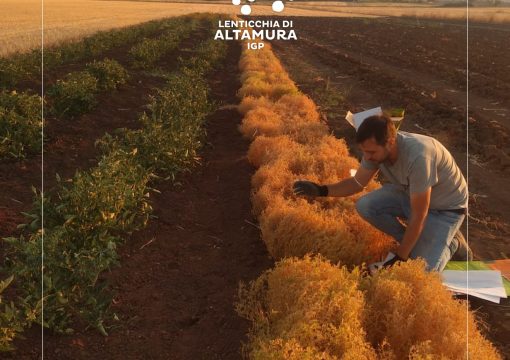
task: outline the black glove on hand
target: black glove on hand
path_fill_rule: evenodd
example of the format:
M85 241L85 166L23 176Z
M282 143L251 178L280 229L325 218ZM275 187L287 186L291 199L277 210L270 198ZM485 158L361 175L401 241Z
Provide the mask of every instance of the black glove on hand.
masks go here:
M321 186L315 183L308 181L296 181L293 185L293 190L296 195L305 195L314 197L321 196L328 196L328 189L326 185Z

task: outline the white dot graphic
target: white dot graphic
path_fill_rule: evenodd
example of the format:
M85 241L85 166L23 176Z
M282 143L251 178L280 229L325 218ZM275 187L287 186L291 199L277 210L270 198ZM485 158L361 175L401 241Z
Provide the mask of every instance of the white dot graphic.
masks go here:
M274 12L282 12L284 9L284 4L283 2L278 0L279 1L274 1L272 5L272 8Z
M232 4L238 6L236 5L240 5L241 1L242 0L232 0Z
M250 15L251 13L251 9L250 5L243 5L241 8L241 13L244 15Z

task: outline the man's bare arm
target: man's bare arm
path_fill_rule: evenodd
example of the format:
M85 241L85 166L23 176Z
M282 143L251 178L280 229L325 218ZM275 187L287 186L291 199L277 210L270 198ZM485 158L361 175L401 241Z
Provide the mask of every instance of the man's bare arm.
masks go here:
M373 170L364 168L360 166L357 171L354 177L349 178L341 181L337 183L327 185L328 189L328 196L335 197L345 197L353 195L361 191L366 187L370 180L374 177L378 170L377 169Z

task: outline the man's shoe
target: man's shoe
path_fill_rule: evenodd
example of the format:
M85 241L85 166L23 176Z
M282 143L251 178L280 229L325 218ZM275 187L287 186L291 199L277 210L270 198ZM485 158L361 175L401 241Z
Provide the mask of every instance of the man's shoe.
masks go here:
M473 259L473 254L471 250L468 246L468 245L464 236L460 230L458 230L454 236L454 240L453 238L452 241L457 241L458 243L458 247L451 259L453 261L472 261Z

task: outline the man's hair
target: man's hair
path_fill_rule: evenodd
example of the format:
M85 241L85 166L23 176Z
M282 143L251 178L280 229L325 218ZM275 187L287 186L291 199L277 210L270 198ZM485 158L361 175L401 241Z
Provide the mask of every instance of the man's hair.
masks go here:
M360 144L369 139L373 137L378 145L385 146L390 138L396 137L397 131L392 121L388 116L384 115L376 115L368 117L364 120L358 129L356 135L356 142Z

